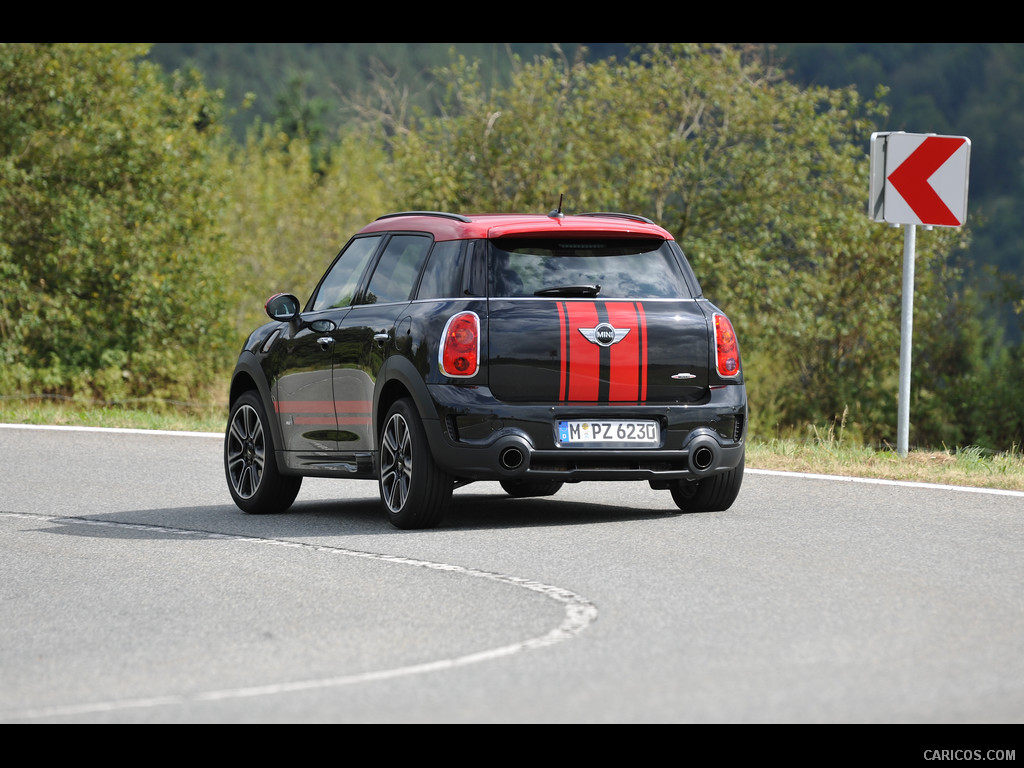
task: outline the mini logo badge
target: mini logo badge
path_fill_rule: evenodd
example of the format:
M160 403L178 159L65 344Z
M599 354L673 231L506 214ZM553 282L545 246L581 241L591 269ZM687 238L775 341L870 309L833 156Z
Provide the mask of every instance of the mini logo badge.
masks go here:
M589 341L598 345L607 347L622 341L631 329L617 329L608 323L602 323L593 328L579 328L580 333Z

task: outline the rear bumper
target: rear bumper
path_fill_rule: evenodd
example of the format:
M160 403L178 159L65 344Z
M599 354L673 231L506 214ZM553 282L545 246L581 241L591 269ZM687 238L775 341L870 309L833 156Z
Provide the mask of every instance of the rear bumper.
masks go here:
M663 405L619 404L550 406L500 403L486 389L440 385L429 388L438 417L424 419L435 461L450 474L465 480L546 479L570 482L596 480L639 480L658 481L696 478L732 470L743 460L747 425L747 403L744 385L733 385L714 390L708 402L698 405ZM585 448L558 445L555 424L562 419L611 419L657 419L661 428L661 444L657 447L635 448Z

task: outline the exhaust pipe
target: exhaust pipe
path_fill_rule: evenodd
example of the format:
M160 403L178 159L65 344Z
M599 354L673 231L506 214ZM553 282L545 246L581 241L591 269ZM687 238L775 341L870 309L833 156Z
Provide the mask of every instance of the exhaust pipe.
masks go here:
M502 474L511 478L520 476L529 468L531 451L531 445L525 438L518 436L506 436L498 441L494 448L498 469Z
M715 456L713 450L706 445L702 445L693 450L691 458L691 464L693 468L699 471L706 471L711 468L715 461Z
M721 458L721 450L718 441L708 433L702 432L693 436L689 443L688 461L691 472L698 475L703 475L714 471L719 465Z
M521 466L524 460L524 455L520 448L516 447L507 447L500 452L499 457L499 461L503 469L510 471L515 471Z

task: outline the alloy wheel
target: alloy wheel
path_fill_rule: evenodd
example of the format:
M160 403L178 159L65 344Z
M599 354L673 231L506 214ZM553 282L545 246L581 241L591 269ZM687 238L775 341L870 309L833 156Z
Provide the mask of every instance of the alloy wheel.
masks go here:
M266 445L263 425L259 415L254 408L247 404L240 406L233 416L227 436L227 464L229 477L234 491L240 498L247 499L251 498L258 492L264 473L266 458Z
M381 454L381 484L383 500L390 511L397 513L404 508L408 499L412 479L413 465L412 455L413 443L409 425L401 414L396 413L392 415L385 428Z

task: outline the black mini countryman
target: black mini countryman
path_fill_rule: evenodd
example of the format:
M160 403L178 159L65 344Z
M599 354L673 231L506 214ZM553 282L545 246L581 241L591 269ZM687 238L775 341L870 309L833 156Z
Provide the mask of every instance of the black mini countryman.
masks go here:
M620 214L472 215L416 211L384 216L365 227L346 244L304 304L291 294L274 295L265 306L272 321L253 332L245 343L232 378L224 457L227 483L236 505L250 513L281 512L295 501L303 476L377 479L386 515L399 528L431 527L440 524L455 487L478 480L497 481L512 496L551 495L565 482L638 480L668 491L682 511L726 510L738 495L744 470L747 401L737 340L728 317L705 298L684 254L669 233L645 218Z

